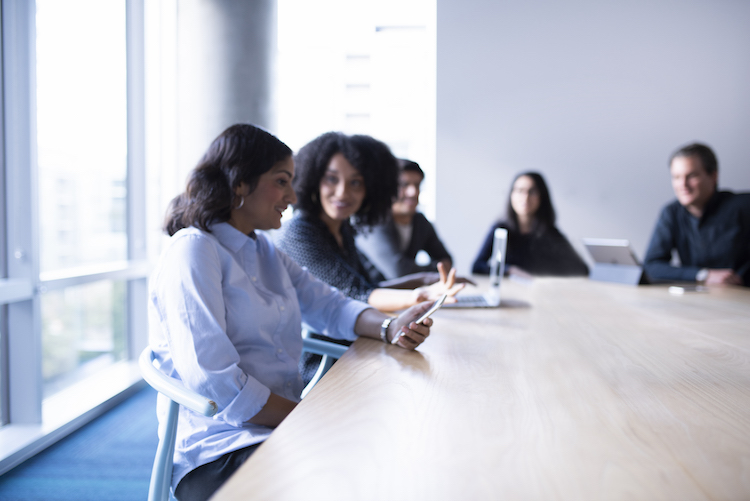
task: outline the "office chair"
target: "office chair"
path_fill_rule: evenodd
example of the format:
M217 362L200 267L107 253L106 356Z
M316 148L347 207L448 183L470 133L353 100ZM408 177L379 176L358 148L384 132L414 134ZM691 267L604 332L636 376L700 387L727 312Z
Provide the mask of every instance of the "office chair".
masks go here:
M337 359L341 357L348 348L347 346L309 337L310 332L305 328L303 328L303 352L321 355L322 357L321 362L314 376L301 393L301 398L304 398L312 388L323 376L330 368Z
M149 346L140 354L139 365L142 376L150 386L170 399L168 414L164 435L160 435L150 481L148 501L167 501L174 499L171 492L171 482L179 409L180 404L205 416L213 416L217 411L217 403L184 387L180 381L164 374L153 365L154 355ZM302 395L304 397L348 347L321 340L305 337L303 341L303 351L322 355L323 359L314 377L303 390Z
M168 501L173 498L170 490L179 408L180 404L205 416L213 416L217 411L216 403L184 387L180 381L164 374L153 365L154 354L149 346L142 353L139 359L139 367L144 380L157 391L170 399L166 425L163 436L160 436L151 476L148 497L148 501Z

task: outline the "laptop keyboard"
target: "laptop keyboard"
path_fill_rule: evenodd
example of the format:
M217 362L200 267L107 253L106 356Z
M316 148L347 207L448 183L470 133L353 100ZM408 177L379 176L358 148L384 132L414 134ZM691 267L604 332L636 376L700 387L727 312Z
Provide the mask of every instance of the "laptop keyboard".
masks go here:
M457 302L455 304L462 306L472 307L473 306L487 306L488 304L484 296L480 295L456 295Z

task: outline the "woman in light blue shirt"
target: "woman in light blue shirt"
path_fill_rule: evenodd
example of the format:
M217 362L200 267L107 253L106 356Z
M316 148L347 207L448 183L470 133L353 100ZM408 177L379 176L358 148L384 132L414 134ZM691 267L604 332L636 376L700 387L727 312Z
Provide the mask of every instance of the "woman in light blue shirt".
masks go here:
M403 333L397 344L404 349L415 349L429 334L430 319L424 326L413 322L431 303L418 304L392 319L361 302L349 299L335 289L317 280L275 247L268 238L256 231L280 227L281 213L297 200L292 185L295 169L290 149L271 134L251 125L239 124L226 129L212 144L190 176L185 192L172 200L164 229L172 237L152 276L149 289L150 343L161 371L182 381L185 386L217 402L219 410L212 419L181 408L180 412L173 478L176 497L181 501L208 498L296 406L303 384L297 367L302 349L301 324L303 320L314 329L337 339L354 340L359 335L390 342L396 333ZM166 416L166 402L160 397L158 412L161 422Z

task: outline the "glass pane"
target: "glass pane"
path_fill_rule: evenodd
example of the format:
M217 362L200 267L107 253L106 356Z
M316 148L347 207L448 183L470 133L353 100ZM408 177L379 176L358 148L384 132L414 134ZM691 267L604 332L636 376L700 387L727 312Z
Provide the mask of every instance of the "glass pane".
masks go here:
M332 130L372 135L388 144L395 155L416 161L427 174L422 187L420 210L430 218L434 217L436 92L436 0L317 0L278 0L278 136L295 150L322 133ZM321 74L326 78L312 79L298 78L300 74Z
M7 308L6 305L0 305L0 361L4 362L6 358L4 351L6 344L5 340L6 330L5 321ZM6 372L5 368L0 363L0 426L5 425L6 423L6 418L3 406L5 399L4 390L5 392L5 383L4 379Z
M43 358L42 364L45 398L66 387L126 357L126 305L127 283L123 281L103 281L41 294Z
M40 271L45 272L127 258L126 215L126 161L127 145L125 0L37 0L37 80L40 249Z

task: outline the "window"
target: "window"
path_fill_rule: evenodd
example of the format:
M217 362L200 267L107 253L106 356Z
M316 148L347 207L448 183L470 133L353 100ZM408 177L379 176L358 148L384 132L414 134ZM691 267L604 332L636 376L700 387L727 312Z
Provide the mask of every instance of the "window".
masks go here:
M300 0L279 0L279 103L278 136L295 150L322 133L329 131L368 134L388 144L396 156L414 160L425 170L426 176L421 197L422 209L430 218L434 213L435 170L436 0L375 1L322 0L315 2Z
M127 169L126 4L124 0L103 2L96 0L36 0L36 77L40 276L42 280L54 272L127 259L126 178ZM51 292L41 296L43 395L48 396L90 374L93 369L124 358L124 326L114 322L124 323L123 311L126 300L122 283L104 281Z
M0 417L0 474L71 430L69 423L94 414L89 412L140 380L136 359L147 338L145 309L148 266L146 226L144 76L144 0L2 0L3 165L0 186L4 194L0 210L0 365Z
M43 397L46 398L70 386L127 357L126 320L127 288L124 281L103 280L83 285L67 287L63 289L46 293L41 296L42 326L42 370L44 386Z

